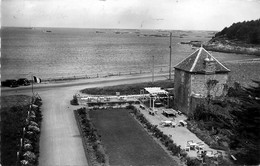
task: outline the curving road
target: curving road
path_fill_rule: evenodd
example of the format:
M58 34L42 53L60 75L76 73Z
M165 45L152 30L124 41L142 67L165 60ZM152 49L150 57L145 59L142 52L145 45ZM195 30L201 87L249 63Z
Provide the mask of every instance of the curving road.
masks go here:
M147 81L151 81L151 76L139 76L137 77L106 78L100 79L85 80L81 80L59 83L36 85L34 87L34 92L38 92L43 101L42 111L43 115L42 130L41 134L40 143L40 151L39 166L88 166L78 128L74 117L73 110L79 108L79 106L71 106L70 101L75 93L77 93L82 89L86 88L108 86L131 83L142 82ZM20 87L15 89L7 88L2 88L2 95L26 94L31 95L31 87ZM166 79L165 75L158 75L160 76L155 76L155 80L159 80Z

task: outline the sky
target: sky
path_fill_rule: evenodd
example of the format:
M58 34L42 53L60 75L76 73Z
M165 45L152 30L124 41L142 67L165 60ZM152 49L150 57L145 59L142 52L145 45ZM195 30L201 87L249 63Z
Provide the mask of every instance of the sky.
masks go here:
M2 0L1 9L2 9L1 20L2 26L29 27L58 27L81 28L101 28L140 29L160 29L183 30L220 30L231 25L236 22L240 22L259 19L260 17L260 0Z

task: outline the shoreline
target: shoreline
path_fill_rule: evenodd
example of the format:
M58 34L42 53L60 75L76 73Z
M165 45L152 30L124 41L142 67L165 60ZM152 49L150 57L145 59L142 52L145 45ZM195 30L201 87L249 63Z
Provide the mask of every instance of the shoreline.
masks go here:
M221 52L228 53L244 54L260 56L260 48L254 47L243 47L234 45L230 45L219 43L215 44L215 43L213 44L209 44L203 45L204 48L209 51Z
M142 73L142 74L120 75L121 76L116 75L104 77L84 78L76 78L78 77L71 79L61 79L57 78L50 81L43 81L42 83L38 84L34 83L33 85L33 89L35 90L46 89L57 88L68 87L89 85L94 83L99 84L113 82L124 82L124 84L135 81L138 82L138 80L143 80L152 82L152 73ZM245 78L251 79L256 79L260 78L258 77L254 74L253 69L257 69L255 71L257 71L258 67L258 63L260 63L260 58L252 58L254 59L232 60L223 62L227 67L231 69L231 74L229 75L236 78L238 74L237 68L241 69L241 65L248 68L244 70L248 71L246 70L251 70L252 72L250 77L250 72L246 72L248 73L242 81L246 81ZM28 86L21 86L14 88L5 87L1 87L1 90L2 94L6 92L23 91L31 91L32 87L32 85ZM165 72L160 72L162 73L156 73L154 74L154 78L155 80L159 80L168 79L169 77L169 73ZM174 71L172 71L172 79L174 79Z
M236 43L228 40L222 41L217 40L211 41L212 39L211 40L205 43L204 43L201 41L196 41L198 40L192 41L182 42L179 44L187 44L192 46L198 48L202 46L208 51L220 52L227 53L244 54L260 56L260 45L256 45L242 44Z

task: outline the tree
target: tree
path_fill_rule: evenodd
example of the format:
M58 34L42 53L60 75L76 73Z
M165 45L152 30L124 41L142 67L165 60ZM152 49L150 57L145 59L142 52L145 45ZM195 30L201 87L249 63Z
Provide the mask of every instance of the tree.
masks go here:
M243 94L239 97L241 103L240 110L234 112L235 117L237 122L236 125L237 137L242 147L241 153L239 154L238 154L240 162L242 162L238 164L259 164L260 162L259 155L260 155L259 151L260 145L259 141L260 139L260 133L259 135L260 127L260 81L252 81L258 85L254 87L252 86L248 88L244 88L243 90Z
M243 92L245 94L240 96L241 105L241 109L237 114L237 118L239 118L239 128L238 128L241 133L241 134L245 134L244 136L251 139L259 139L259 132L258 132L260 128L260 81L254 81L257 85L256 87L252 87L252 86L248 88L244 88Z

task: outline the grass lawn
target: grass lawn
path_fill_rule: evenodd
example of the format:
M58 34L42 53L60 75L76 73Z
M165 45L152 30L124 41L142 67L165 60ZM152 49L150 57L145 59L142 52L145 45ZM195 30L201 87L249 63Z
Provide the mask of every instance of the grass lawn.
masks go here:
M154 83L150 82L141 83L122 85L112 86L97 88L89 88L81 90L82 93L90 94L95 95L116 95L116 92L120 92L121 95L125 95L140 94L140 90L145 88L146 87L156 87L169 88L173 88L174 84L173 80L163 80L161 81L155 81Z
M109 161L110 165L133 165L137 166L150 165L157 165L164 166L177 165L177 163L171 159L168 155L147 133L129 113L132 110L122 109L111 109L109 110L94 110L90 111L90 117L98 132L101 136L102 143L104 144L107 153L109 157Z
M252 83L252 80L260 80L260 61L251 62L244 61L246 62L232 62L224 64L232 71L229 73L230 77L230 82L232 87L235 81L239 82L242 86L246 86L247 87L250 85L256 86Z

